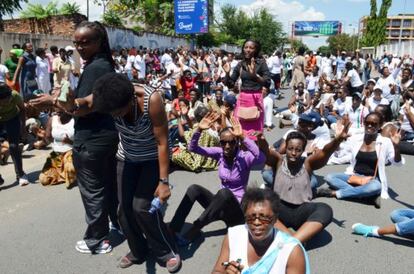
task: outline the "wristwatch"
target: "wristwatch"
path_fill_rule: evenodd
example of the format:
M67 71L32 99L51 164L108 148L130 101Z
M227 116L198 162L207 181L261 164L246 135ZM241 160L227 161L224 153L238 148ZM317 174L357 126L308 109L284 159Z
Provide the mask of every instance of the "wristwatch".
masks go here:
M166 184L164 185L169 185L169 182L168 178L160 178L159 181L159 183Z

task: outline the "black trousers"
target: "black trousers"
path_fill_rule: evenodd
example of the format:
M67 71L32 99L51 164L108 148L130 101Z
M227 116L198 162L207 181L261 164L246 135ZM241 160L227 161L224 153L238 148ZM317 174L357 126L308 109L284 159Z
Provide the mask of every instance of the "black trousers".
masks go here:
M192 224L200 229L212 222L219 220L221 220L225 222L227 226L233 226L245 223L244 222L244 217L239 202L230 190L226 188L219 190L216 195L212 194L209 190L199 185L194 184L188 188L170 224L170 228L176 233L180 232L189 213L194 203L197 201L205 210L197 220Z
M12 158L15 170L16 175L17 179L24 175L22 164L22 157L21 153L19 149L19 143L21 132L21 126L20 115L18 114L13 118L9 120L4 122L0 122L0 131L5 130L6 132L6 138L9 143L9 148L10 154Z
M101 150L88 151L85 145L74 146L73 151L73 163L77 173L77 181L86 214L86 218L87 228L84 237L85 242L91 251L94 251L102 241L106 239L109 232L109 217L114 224L117 225L117 210L118 204L116 188L116 162L115 155L117 148L116 142L113 144L109 144Z
M135 263L141 263L145 261L149 248L160 262L165 262L174 256L175 252L177 251L173 237L168 231L163 219L162 214L158 211L151 213L149 211L159 179L159 164L157 160L138 163L134 163L119 161L117 165L118 191L120 204L119 211L119 221L123 232L127 239Z

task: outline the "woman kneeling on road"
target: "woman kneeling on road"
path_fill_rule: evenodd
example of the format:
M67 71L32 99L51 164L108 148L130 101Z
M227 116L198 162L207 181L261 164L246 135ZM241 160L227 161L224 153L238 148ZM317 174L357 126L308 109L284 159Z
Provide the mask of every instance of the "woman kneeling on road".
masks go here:
M389 199L387 179L385 172L385 165L389 162L396 165L401 165L405 162L401 156L399 148L399 144L401 136L399 132L394 132L390 138L384 137L379 134L383 121L383 117L379 114L374 112L367 115L364 122L365 130L364 138L353 146L351 162L345 173L336 173L328 174L325 179L331 189L318 189L317 195L325 197L335 197L338 199L374 197L375 208L380 208L380 198ZM355 178L366 179L365 183L361 183L357 184L350 181L351 176Z
M299 132L293 132L289 134L286 139L286 155L282 155L274 150L269 150L269 146L267 142L263 137L259 138L259 145L261 150L265 152L267 159L267 164L273 167L277 172L275 178L273 190L281 197L280 220L285 226L290 227L297 231L292 235L303 243L309 240L318 233L324 229L332 220L332 210L327 204L310 202L312 198L311 181L310 176L315 171L325 166L331 155L348 136L348 130L350 125L349 120L344 121L344 130L321 149L306 158L302 156L307 144L306 136Z
M212 274L221 273L235 273L252 274L256 273L289 274L310 273L308 258L304 249L298 240L286 233L278 230L274 227L281 209L278 195L271 190L265 189L252 188L247 190L242 200L242 208L246 224L231 227L228 232L223 241L221 252L213 270Z

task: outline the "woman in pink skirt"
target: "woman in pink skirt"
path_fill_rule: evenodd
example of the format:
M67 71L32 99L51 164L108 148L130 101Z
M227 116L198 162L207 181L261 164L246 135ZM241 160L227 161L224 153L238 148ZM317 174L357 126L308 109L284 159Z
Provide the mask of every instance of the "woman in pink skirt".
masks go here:
M256 41L248 39L244 43L242 49L242 59L234 69L230 76L230 64L224 64L223 68L226 73L226 81L228 86L231 88L240 77L241 83L240 92L234 114L240 121L245 135L254 140L256 139L254 132L263 132L264 122L264 112L262 91L262 87L266 87L269 88L271 82L268 67L265 60L259 57L261 47L259 43Z

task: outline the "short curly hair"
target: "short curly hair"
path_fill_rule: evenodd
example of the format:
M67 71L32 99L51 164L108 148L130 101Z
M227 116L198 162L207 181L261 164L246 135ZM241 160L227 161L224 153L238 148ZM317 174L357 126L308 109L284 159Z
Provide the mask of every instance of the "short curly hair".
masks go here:
M94 85L92 95L93 93L93 105L95 110L102 113L110 113L116 110L120 109L124 107L133 100L134 96L134 88L132 84L126 76L116 73L112 72L104 75L97 79Z

